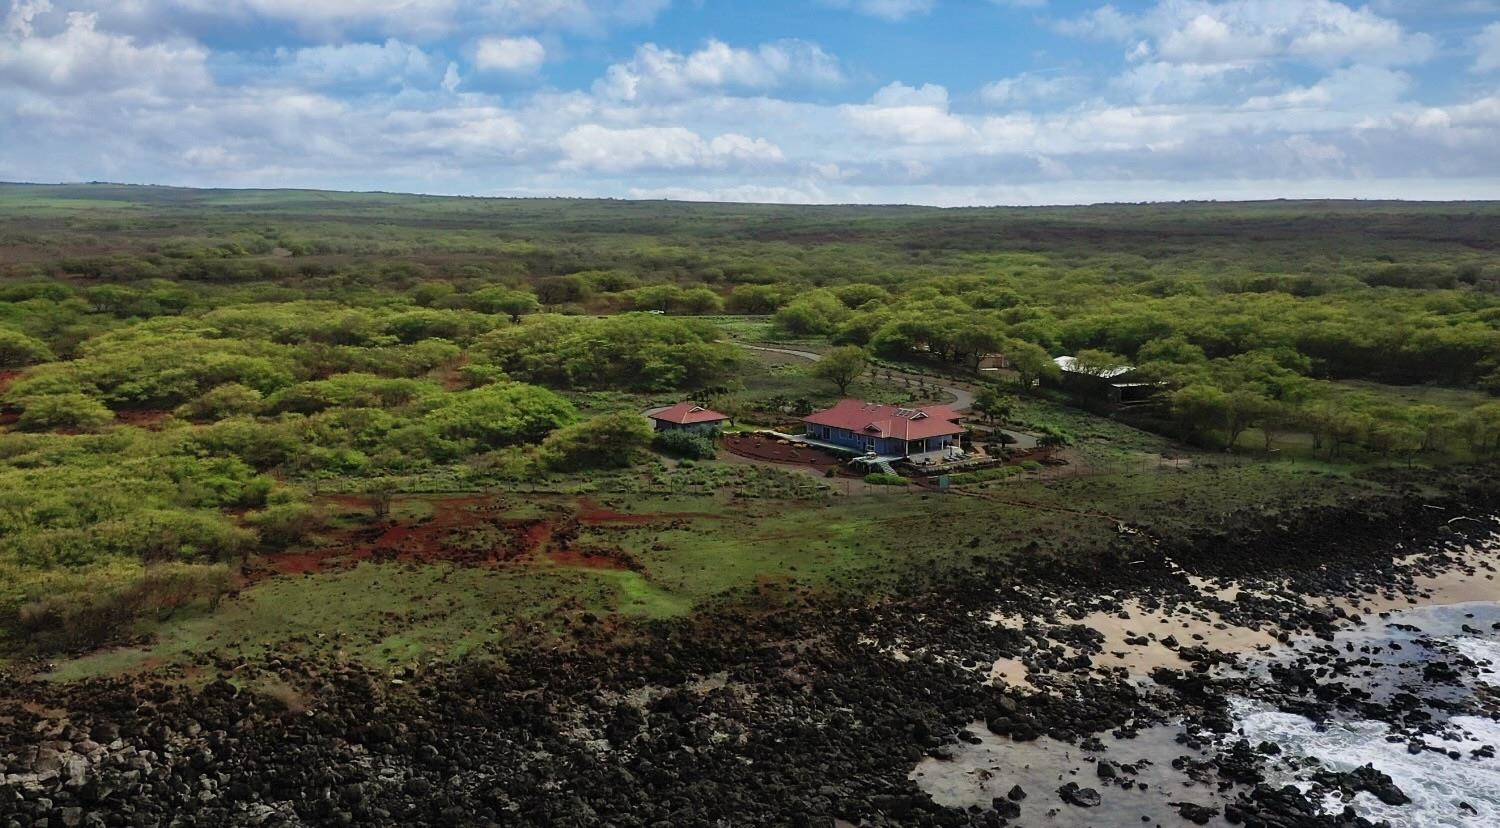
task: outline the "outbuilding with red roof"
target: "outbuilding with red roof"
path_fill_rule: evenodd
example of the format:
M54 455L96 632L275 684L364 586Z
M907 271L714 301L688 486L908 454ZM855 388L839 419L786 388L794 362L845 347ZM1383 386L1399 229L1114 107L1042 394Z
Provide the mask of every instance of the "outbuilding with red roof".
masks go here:
M656 430L684 430L699 433L707 433L719 430L731 419L729 416L690 402L681 402L669 407L648 413L646 416L654 422Z

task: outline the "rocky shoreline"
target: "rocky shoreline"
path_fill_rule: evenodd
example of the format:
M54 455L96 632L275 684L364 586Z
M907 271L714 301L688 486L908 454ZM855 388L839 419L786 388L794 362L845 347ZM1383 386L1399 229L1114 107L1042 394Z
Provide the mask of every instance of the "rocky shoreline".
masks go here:
M170 675L57 685L15 676L0 677L0 826L297 825L970 825L1141 824L1139 817L1101 814L1117 790L1161 787L1159 771L1187 781L1195 798L1164 802L1182 823L1263 826L1368 825L1352 808L1330 815L1307 791L1270 782L1275 748L1235 738L1235 697L1318 718L1348 713L1387 723L1415 743L1442 730L1445 714L1495 715L1489 702L1375 696L1356 680L1370 654L1324 647L1341 630L1370 623L1353 606L1421 600L1430 578L1466 569L1473 580L1493 575L1493 482L1437 503L1417 495L1288 519L1239 514L1197 537L1166 540L1127 530L1099 558L1075 565L1040 563L1023 572L997 563L942 584L912 583L905 599L874 606L819 599L780 612L731 605L690 623L660 624L625 642L586 626L570 650L508 652L504 664L429 665L394 676L288 656L204 662L200 687ZM1038 788L1006 783L1004 767L992 772L1004 793L978 804L941 803L918 784L914 768L942 766L988 738L1012 745L1052 740L1094 769ZM1252 664L1258 651L1214 647L1212 630L1253 630L1274 643L1313 642L1313 649L1271 666ZM1180 755L1152 764L1111 760L1109 746L1161 727L1174 727ZM1393 800L1405 794L1374 769L1321 776L1320 788ZM1132 671L1131 648L1175 653L1176 663ZM1088 620L1115 617L1129 634L1121 651ZM248 690L269 680L297 692L276 697ZM1464 656L1432 661L1435 681ZM1026 675L994 677L997 659ZM1463 708L1432 713L1432 702Z

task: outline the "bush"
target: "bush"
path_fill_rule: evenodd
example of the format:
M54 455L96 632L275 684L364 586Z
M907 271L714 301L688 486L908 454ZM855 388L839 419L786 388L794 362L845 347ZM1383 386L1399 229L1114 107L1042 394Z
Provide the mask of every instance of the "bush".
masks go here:
M168 563L149 566L119 589L96 592L86 590L26 603L17 609L13 625L41 650L100 647L117 641L130 632L137 618L150 614L162 619L168 618L181 608L200 602L213 609L233 585L229 569L222 565L200 565Z
M38 431L62 428L73 428L89 431L95 430L114 421L114 416L111 411L95 398L79 393L67 393L28 398L23 402L24 410L16 424L23 430Z
M453 440L471 440L486 449L538 440L555 429L573 422L576 416L573 406L550 391L523 383L502 382L471 390L440 396L434 400L433 408L422 422L439 436ZM636 416L642 426L646 425L644 418Z
M54 356L43 342L17 331L7 328L0 328L0 368L10 368L31 365L52 360Z
M1039 471L1042 467L1040 463L1034 460L1026 460L1021 464L1021 468L1029 472L1034 472Z
M905 486L908 482L907 479L899 475L886 473L868 473L864 478L865 482L874 485Z
M229 417L256 414L262 408L263 396L259 391L238 383L228 383L211 389L193 400L179 407L176 412L178 416L193 419L218 421Z
M280 549L296 544L322 525L322 515L307 503L285 503L271 506L264 510L246 515L246 522L258 530L262 542L268 546Z
M583 422L561 428L548 435L540 447L539 458L546 467L561 470L575 470L591 468L617 468L631 465L639 453L649 445L652 439L651 427L644 417L634 413L624 412L595 417Z
M712 436L699 434L684 430L664 430L656 433L652 441L652 447L661 453L676 457L690 459L713 459L716 455L716 450Z

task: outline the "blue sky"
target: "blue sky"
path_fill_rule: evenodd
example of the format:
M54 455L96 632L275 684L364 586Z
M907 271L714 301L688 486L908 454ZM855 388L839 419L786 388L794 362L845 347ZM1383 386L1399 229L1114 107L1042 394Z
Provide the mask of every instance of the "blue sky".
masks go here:
M317 187L485 195L560 195L828 203L1019 204L1287 197L1500 198L1500 0L1121 0L1112 4L1079 0L465 0L0 0L0 180L106 180L198 186Z

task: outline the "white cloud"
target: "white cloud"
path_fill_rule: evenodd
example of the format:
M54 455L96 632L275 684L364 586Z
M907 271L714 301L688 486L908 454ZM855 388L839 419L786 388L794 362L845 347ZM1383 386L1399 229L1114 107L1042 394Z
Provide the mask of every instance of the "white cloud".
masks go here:
M1474 71L1482 73L1500 71L1500 21L1488 25L1480 33L1474 37L1472 42L1476 52L1476 57L1473 67Z
M94 13L69 12L60 31L50 35L37 35L32 28L33 17L26 13L11 23L10 38L0 38L0 84L8 83L46 94L61 95L118 91L136 94L162 94L168 91L202 88L210 83L205 66L207 52L193 43L137 44L132 38L100 31ZM39 7L34 4L27 11L36 11Z
M437 73L433 60L422 49L392 38L382 44L357 43L311 47L291 51L279 49L277 56L283 63L284 70L297 81L314 86L324 86L351 83L398 83L417 78L432 79Z
M946 110L949 103L949 96L945 87L934 84L925 84L920 87L912 87L898 81L881 88L872 97L870 103L879 107L931 107Z
M835 59L810 42L790 41L738 47L715 41L681 53L648 44L606 72L592 88L492 94L464 81L471 68L413 37L357 34L275 53L216 55L174 29L131 27L128 9L163 8L166 0L118 0L115 12L71 17L35 0L10 1L10 15L0 11L0 178L103 179L218 186L310 186L472 193L556 194L837 202L993 203L1230 196L1483 194L1500 176L1500 98L1480 96L1450 106L1427 106L1412 98L1433 83L1416 84L1391 57L1414 37L1398 27L1315 26L1250 0L1163 0L1143 14L1101 12L1071 25L1114 40L1134 57L1109 85L1060 73L1028 73L996 81L977 93L990 108L968 113L942 85L891 82L863 101L836 103L778 98L778 90L840 83L845 72ZM412 0L401 9L428 8L443 25L477 14L555 16L574 0ZM1305 0L1292 10L1344 8L1318 19L1362 21L1374 13L1320 0ZM394 4L329 0L317 15L361 14L359 7L399 11ZM1286 59L1319 67L1319 78L1291 83L1275 64ZM476 31L494 39L521 40L529 33L500 25ZM567 42L557 33L534 30L539 43ZM1334 58L1303 57L1315 40ZM225 0L242 13L253 0ZM1365 62L1351 42L1372 46ZM208 0L171 0L179 8ZM1443 94L1462 98L1461 84Z
M1132 66L1110 82L1110 88L1132 100L1143 103L1181 102L1197 99L1212 91L1225 90L1230 80L1244 76L1245 67L1228 64L1179 64L1162 61L1149 61Z
M546 49L536 38L524 36L522 37L491 37L480 40L476 47L474 64L479 70L513 73L524 73L534 71L540 67L546 58Z
M712 40L699 50L686 55L651 44L641 45L629 62L611 65L595 87L596 92L614 99L625 101L682 97L706 90L736 90L761 92L785 86L824 86L838 83L843 79L837 61L815 44L794 40L777 41L749 49L732 47L720 41Z
M983 101L993 106L1069 103L1088 86L1088 80L1080 76L1065 74L1024 73L1019 75L994 81L983 86L979 94Z
M33 29L33 22L36 17L51 10L52 6L50 0L13 0L10 10L7 14L5 21L5 31L13 37L20 38L31 36Z
M568 167L618 172L641 169L722 168L731 164L750 164L782 161L783 154L780 148L765 140L732 133L720 135L708 140L690 130L680 127L656 127L617 129L586 123L569 131L558 140Z
M329 37L353 34L393 36L409 40L436 38L458 31L510 32L548 30L562 30L598 33L614 27L648 23L670 5L671 0L71 0L70 5L100 12L102 19L129 31L195 31L200 33L222 28L225 22L267 21L290 24L306 34Z
M849 9L858 13L894 21L898 21L915 15L926 14L932 10L936 0L822 0L823 4L835 8Z
M948 91L940 85L926 84L919 88L895 82L877 91L867 105L845 105L843 110L850 122L867 134L892 142L917 145L960 142L974 133L963 119L948 112Z
M1405 73L1380 67L1354 66L1337 70L1311 86L1292 88L1273 95L1251 97L1242 107L1248 110L1312 109L1321 113L1360 112L1370 108L1381 110L1398 101L1411 88L1411 78Z
M1354 8L1334 0L1220 0L1158 0L1155 6L1139 14L1129 14L1109 5L1058 26L1065 33L1126 42L1134 60L1152 59L1173 64L1205 65L1242 64L1281 59L1292 59L1315 64L1335 64L1351 60L1372 64L1399 64L1423 62L1432 55L1435 45L1430 35L1407 32L1399 22L1379 15L1367 7Z

